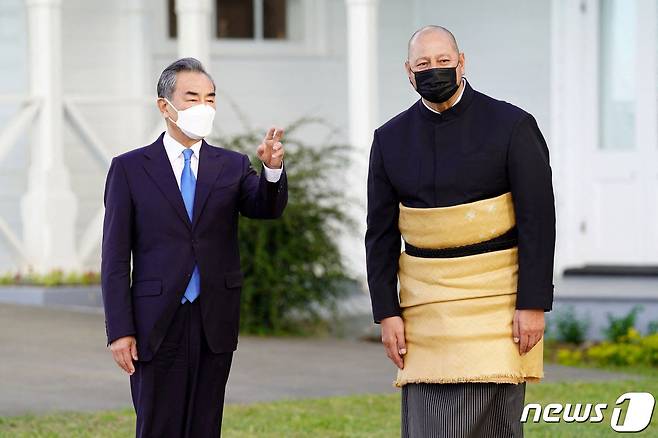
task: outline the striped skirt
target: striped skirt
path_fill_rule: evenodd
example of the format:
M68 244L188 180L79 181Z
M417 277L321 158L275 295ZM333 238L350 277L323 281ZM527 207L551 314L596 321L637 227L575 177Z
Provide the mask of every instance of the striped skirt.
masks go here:
M407 384L402 387L401 432L402 438L468 438L493 437L497 438L524 437L520 418L524 407L525 389L525 382L518 384L496 383L467 383L433 384L427 383Z

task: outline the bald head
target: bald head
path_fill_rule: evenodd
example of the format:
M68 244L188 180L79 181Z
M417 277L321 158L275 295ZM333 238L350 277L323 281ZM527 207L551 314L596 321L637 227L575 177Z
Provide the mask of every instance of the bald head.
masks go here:
M423 71L433 69L454 69L456 82L461 88L462 78L465 73L465 63L466 59L464 54L460 52L455 38L452 33L442 26L431 25L420 28L411 37L408 44L408 57L405 63L405 69L409 80L413 87L417 89L416 79L416 75ZM450 107L448 106L442 107L443 103L433 103L438 106L434 109L441 111Z
M449 46L454 55L459 55L459 49L454 35L447 29L441 26L435 25L429 25L421 28L414 32L408 42L408 60L412 61L412 58L417 51L418 46L427 44L428 43L437 43L439 41L445 45Z

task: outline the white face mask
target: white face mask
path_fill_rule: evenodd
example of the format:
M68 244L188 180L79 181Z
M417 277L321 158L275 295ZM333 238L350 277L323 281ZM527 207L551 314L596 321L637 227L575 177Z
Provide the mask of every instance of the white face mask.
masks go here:
M167 98L163 98L177 113L177 122L169 118L173 123L177 125L182 132L188 137L195 140L199 140L209 135L212 129L215 114L215 110L212 106L205 104L198 104L184 110L177 110Z

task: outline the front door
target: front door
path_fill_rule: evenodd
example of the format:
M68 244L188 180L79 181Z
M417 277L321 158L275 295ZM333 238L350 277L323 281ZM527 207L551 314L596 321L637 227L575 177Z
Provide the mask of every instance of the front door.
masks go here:
M592 26L598 51L585 55L584 62L592 62L598 67L591 70L597 73L595 78L574 76L586 87L594 87L592 106L597 113L593 117L591 141L582 145L587 151L581 155L583 194L580 204L580 254L582 264L631 265L658 265L658 31L658 2L646 0L602 0L592 3L596 26Z

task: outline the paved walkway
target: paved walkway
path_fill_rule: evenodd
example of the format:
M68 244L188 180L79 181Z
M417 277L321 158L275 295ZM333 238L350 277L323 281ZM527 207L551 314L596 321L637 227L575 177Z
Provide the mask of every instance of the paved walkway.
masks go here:
M0 416L63 410L87 411L131 406L128 376L115 365L105 345L104 318L100 312L81 312L15 305L1 304L0 312ZM281 339L242 337L235 355L227 393L227 403L245 403L290 398L318 397L364 393L391 393L397 391L391 385L396 369L387 359L380 344L336 339ZM545 370L547 381L574 380L601 380L625 377L617 374L548 365Z

